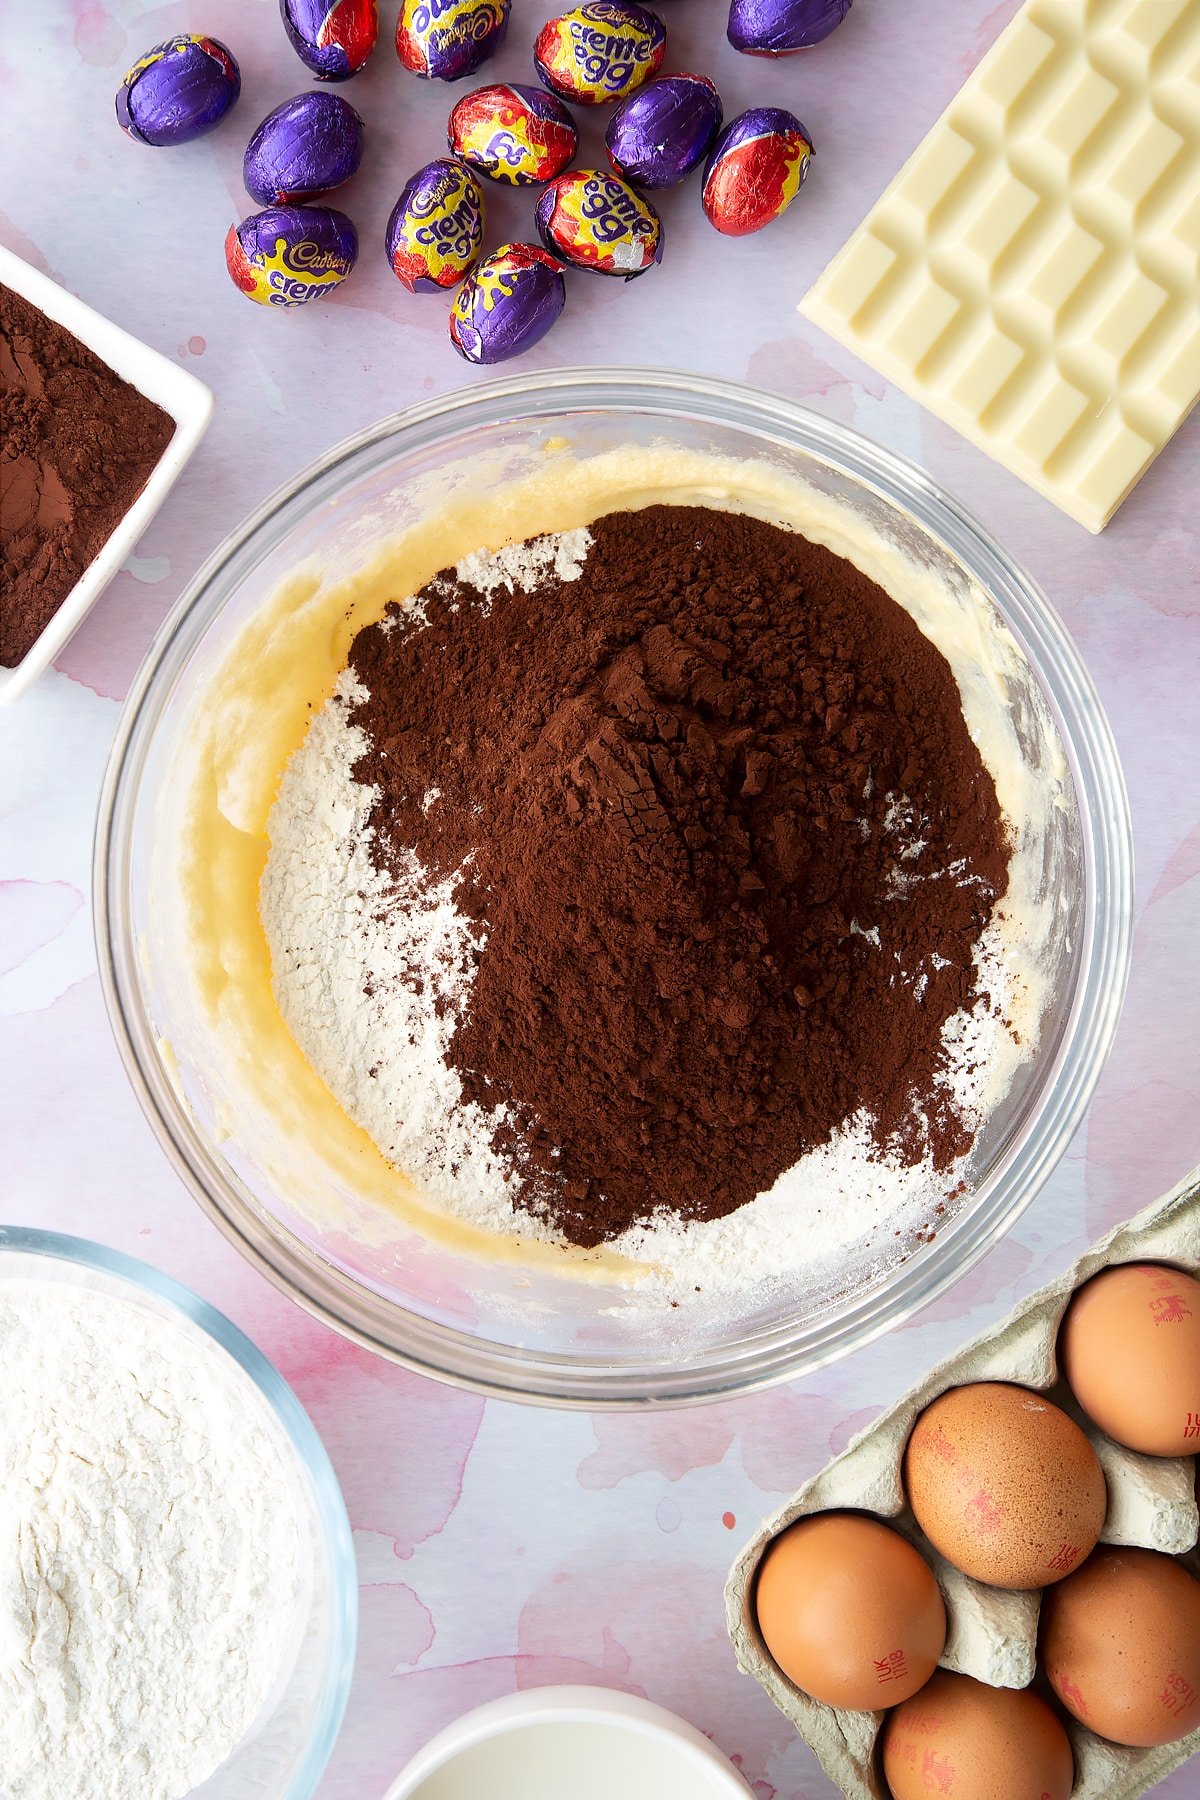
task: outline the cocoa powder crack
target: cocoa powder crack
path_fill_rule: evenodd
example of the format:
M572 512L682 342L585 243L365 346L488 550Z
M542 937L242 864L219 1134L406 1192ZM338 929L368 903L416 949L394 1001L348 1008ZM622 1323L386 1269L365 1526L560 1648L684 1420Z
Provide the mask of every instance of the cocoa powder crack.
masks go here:
M483 927L468 1008L449 1050L467 1101L506 1110L492 1146L521 1177L520 1204L580 1245L597 1245L664 1210L685 1221L719 1218L746 1204L855 1115L866 1115L881 1153L949 1169L974 1136L940 1081L945 1022L976 1003L975 945L1007 888L1009 845L993 782L968 734L952 670L903 607L846 561L790 531L708 508L657 506L598 519L581 579L483 596L446 571L419 595L421 624L394 608L354 640L350 662L368 697L348 713L370 741L354 779L375 788L373 853L384 869L412 851L435 880L457 875L456 906Z

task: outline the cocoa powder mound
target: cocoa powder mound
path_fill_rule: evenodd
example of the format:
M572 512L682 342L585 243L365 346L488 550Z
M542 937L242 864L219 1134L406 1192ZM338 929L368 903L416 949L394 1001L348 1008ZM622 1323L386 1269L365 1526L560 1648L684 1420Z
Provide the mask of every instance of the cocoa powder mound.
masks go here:
M868 1113L879 1148L946 1168L973 1136L936 1081L944 1022L976 999L972 949L1007 885L1008 845L993 783L967 731L952 670L900 605L845 561L796 534L745 517L701 508L657 506L599 519L581 579L484 597L446 572L422 593L426 625L390 615L355 638L350 662L370 697L349 713L371 741L354 778L380 790L371 816L380 866L407 848L439 879L462 869L455 902L487 928L466 1016L450 1050L468 1100L510 1109L495 1146L523 1178L521 1203L580 1245L596 1245L664 1208L686 1220L719 1218L752 1199L857 1112Z
M72 334L14 292L0 285L0 405L3 411L3 442L0 451L0 547L3 551L0 596L0 665L11 668L21 661L136 498L173 435L174 423L168 414L125 381Z

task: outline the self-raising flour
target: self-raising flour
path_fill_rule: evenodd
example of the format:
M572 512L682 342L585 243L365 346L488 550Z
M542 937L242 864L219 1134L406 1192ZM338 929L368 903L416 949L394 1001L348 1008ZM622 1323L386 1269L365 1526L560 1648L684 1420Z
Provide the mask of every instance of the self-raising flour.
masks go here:
M0 1285L0 1792L6 1800L178 1800L211 1775L243 1738L284 1673L296 1639L300 1596L300 1534L291 1478L270 1435L263 1400L223 1353L124 1296L33 1280Z

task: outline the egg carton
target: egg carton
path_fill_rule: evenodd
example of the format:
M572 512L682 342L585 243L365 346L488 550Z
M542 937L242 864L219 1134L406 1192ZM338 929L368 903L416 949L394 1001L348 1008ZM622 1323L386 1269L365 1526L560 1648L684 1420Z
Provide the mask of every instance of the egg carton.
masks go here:
M917 1416L946 1389L973 1382L1007 1381L1043 1392L1082 1426L1096 1451L1108 1485L1108 1506L1101 1543L1146 1547L1178 1557L1200 1577L1195 1458L1163 1459L1140 1455L1111 1442L1085 1418L1059 1374L1055 1356L1056 1336L1074 1289L1110 1264L1162 1260L1200 1276L1200 1168L1169 1193L1097 1243L1058 1279L1032 1294L999 1325L975 1338L916 1385L768 1519L737 1557L726 1585L727 1623L740 1668L757 1680L813 1749L826 1772L852 1800L887 1800L888 1789L877 1766L876 1741L887 1713L836 1709L815 1701L785 1678L765 1648L754 1614L753 1591L757 1565L773 1537L802 1516L839 1508L871 1513L887 1521L923 1553L938 1580L946 1605L948 1633L940 1665L996 1687L1022 1688L1034 1681L1040 1593L1001 1590L973 1581L947 1563L924 1537L905 1499L901 1471L904 1448ZM1112 1745L1063 1715L1077 1765L1073 1800L1133 1800L1200 1749L1200 1728L1172 1745L1146 1750Z

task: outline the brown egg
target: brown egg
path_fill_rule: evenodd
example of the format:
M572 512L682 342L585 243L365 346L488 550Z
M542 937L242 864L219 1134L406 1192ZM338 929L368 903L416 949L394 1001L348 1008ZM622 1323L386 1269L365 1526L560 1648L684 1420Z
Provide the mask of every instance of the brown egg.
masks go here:
M758 1567L755 1594L757 1619L766 1647L784 1674L810 1696L831 1706L862 1710L892 1706L914 1694L933 1672L945 1642L946 1618L940 1589L924 1558L908 1542L878 1520L861 1514L824 1513L797 1521L772 1542Z
M1035 1800L1069 1800L1074 1780L1073 1756L1065 1729L1048 1704L1029 1690L993 1688L968 1677L939 1669L923 1689L888 1716L882 1736L882 1768L894 1800Z
M904 1480L912 1509L930 1542L964 1573L984 1583L1020 1589L1034 1589L1063 1578L1087 1556L1098 1538L1106 1512L1106 1488L1101 1468L1081 1429L1057 1407L1029 1389L1002 1383L982 1383L949 1390L924 1410L913 1427L904 1456Z
M1200 1280L1163 1265L1134 1263L1116 1266L1094 1277L1076 1293L1059 1331L1058 1352L1063 1372L1082 1409L1109 1437L1141 1453L1175 1457L1200 1451Z
M1097 1550L1075 1574L1043 1595L1039 1631L1039 1653L1048 1678L1066 1709L1093 1731L1120 1744L1147 1747L1174 1742L1200 1724L1200 1583L1179 1563L1165 1555L1138 1547Z

